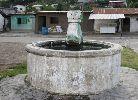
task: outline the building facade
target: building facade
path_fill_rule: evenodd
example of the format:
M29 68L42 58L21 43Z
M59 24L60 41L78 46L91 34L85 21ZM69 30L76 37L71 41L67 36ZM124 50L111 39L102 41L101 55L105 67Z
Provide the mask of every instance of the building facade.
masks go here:
M11 30L14 31L35 31L35 15L31 14L14 14L12 15L11 16Z
M118 31L115 32L138 32L138 8L95 8L94 10L93 8L93 13L98 15L99 14L103 14L103 16L108 14L110 18L110 15L115 14L124 14L125 18L121 19L105 19L103 18L99 19L95 19L94 22L94 31L99 32L100 32L100 27L103 26L112 26L112 25L116 26L116 31L118 27Z
M41 33L42 27L45 27L53 29L53 31L54 32L49 32L49 34L53 34L54 33L58 34L60 33L56 33L56 29L54 29L56 26L61 26L61 27L63 31L63 32L61 33L66 34L67 29L68 25L67 12L68 11L41 11L37 13L36 18L36 26L35 30L36 28L35 32L37 33ZM83 14L84 18L83 16L83 23L82 21L81 25L83 32L89 32L93 31L93 20L90 20L88 19L91 12L84 12Z
M4 18L0 13L0 31L1 33L4 29Z

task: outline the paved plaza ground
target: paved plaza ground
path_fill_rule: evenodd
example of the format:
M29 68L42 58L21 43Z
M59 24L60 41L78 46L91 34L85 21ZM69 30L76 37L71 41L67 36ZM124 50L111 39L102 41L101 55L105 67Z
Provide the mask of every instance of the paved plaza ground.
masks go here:
M9 67L11 65L13 66L18 63L23 63L21 62L26 61L26 56L25 45L28 43L39 41L56 40L65 39L65 35L43 35L31 33L20 33L14 32L16 33L10 32L8 33L6 33L0 34L0 69L3 69ZM124 46L134 49L134 51L138 52L138 35L134 34L130 35L124 35L121 37L120 35L110 34L111 35L107 34L102 35L98 34L100 35L89 35L84 36L84 40L96 40L109 42L118 43Z
M120 84L114 88L113 89L104 91L99 94L93 95L95 94L91 95L84 96L76 95L77 96L67 95L65 96L56 94L52 94L46 91L41 91L43 90L36 89L30 85L24 82L26 75L20 75L14 76L16 77L2 79L0 82L0 100L138 100L138 71L132 70L134 69L126 68L122 68L121 74L120 78L121 78Z
M122 81L118 87L110 91L107 91L98 95L91 95L88 97L84 98L77 96L78 97L66 96L68 97L54 95L56 96L52 97L49 93L34 89L33 87L29 86L26 84L24 82L25 75L18 75L12 78L6 78L1 80L0 83L0 100L138 100L138 71L128 68L122 68L121 77ZM26 61L26 55L25 46L26 44L38 41L55 40L65 39L65 35L47 35L45 36L37 34L29 33L14 33L10 32L12 33L6 33L0 34L0 70L2 70L8 67L11 67L19 63ZM104 34L106 35L94 35L84 36L84 40L96 40L110 42L118 43L124 46L134 49L134 51L138 52L138 35L125 35L121 37L120 35L116 35L110 34L112 35L108 35Z

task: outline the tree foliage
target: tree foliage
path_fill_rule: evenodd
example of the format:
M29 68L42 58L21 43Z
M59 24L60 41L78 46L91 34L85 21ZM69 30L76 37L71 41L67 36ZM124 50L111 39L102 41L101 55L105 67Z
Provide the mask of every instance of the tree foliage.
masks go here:
M133 8L138 8L138 0L127 0L127 6Z
M58 3L58 5L56 9L58 11L62 11L63 9L63 5L60 3Z
M1 0L0 3L0 7L10 7L11 5L15 5L19 4L26 5L33 2L36 2L36 0L8 0L4 1L6 0Z
M46 6L48 5L43 5L43 10L48 11L54 11L57 10L50 5Z

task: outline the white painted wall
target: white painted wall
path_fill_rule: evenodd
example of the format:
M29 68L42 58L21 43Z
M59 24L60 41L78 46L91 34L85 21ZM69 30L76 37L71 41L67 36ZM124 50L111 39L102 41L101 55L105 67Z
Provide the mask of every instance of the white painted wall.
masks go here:
M116 31L116 27L114 26L103 26L101 27L100 28L100 33L115 33Z
M95 19L94 22L94 30L98 32L100 31L100 26L108 26L109 23L113 23L117 20L109 19L97 19L99 20Z
M0 13L0 31L3 31L4 19L4 18Z
M130 17L130 32L138 32L138 20L135 19L138 18L138 17L134 16L136 17Z
M107 19L109 20L104 19L98 20L100 19L96 20L95 18L94 25L94 29L97 33L98 32L100 31L100 26L108 26L109 23L112 23L116 21L112 19L111 20ZM132 16L134 17L130 17L130 32L138 32L138 20L136 20L138 17L138 16ZM120 32L120 29L119 30Z

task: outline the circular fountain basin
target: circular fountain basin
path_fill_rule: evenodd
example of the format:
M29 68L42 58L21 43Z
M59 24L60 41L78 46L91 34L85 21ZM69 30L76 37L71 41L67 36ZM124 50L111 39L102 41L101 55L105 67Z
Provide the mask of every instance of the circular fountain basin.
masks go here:
M118 44L104 42L96 41L85 41L84 44L86 43L92 44L94 46L93 44L97 44L103 47L100 49L89 49L73 50L61 49L53 48L52 43L59 43L59 41L43 41L41 42L37 42L30 44L26 45L26 49L28 53L27 57L28 75L28 80L30 81L31 85L37 88L41 89L46 90L53 93L68 94L78 94L83 95L92 94L96 94L107 89L110 89L116 86L119 82L119 75L121 60L121 51L122 47ZM64 40L62 43L64 44ZM64 48L64 45L60 45L63 46Z

